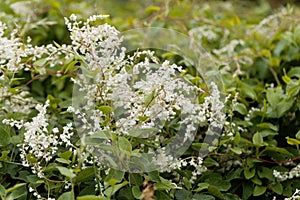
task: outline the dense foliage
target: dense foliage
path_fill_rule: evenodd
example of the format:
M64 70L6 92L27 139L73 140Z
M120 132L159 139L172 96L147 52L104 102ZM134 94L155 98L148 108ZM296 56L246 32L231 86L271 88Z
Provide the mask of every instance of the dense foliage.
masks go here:
M300 191L300 34L300 9L291 5L274 8L266 1L195 1L189 0L121 1L86 1L56 0L12 1L0 1L0 195L1 199L145 199L297 199ZM199 66L192 62L184 55L180 55L160 49L150 48L127 52L122 46L122 32L143 27L154 27L175 30L183 34L196 45L193 54L198 55L201 61ZM173 139L176 143L169 148L161 148ZM188 144L187 148L180 149L182 144ZM169 154L174 148L177 154Z

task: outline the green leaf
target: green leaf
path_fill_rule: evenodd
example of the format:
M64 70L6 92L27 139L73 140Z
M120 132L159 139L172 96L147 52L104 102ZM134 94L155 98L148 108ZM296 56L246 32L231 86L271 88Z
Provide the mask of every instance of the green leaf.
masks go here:
M6 191L4 186L0 184L0 198L1 196L4 200L6 196Z
M60 47L62 46L55 41L53 41L54 45L58 48L62 48Z
M129 182L125 181L119 184L113 185L115 186L108 187L104 192L105 195L109 197L113 195L119 190L123 187L127 185Z
M271 57L271 53L269 49L263 49L258 53L266 57L267 58Z
M193 195L192 200L215 200L215 197L210 195L204 194L194 194L194 197Z
M273 184L271 184L269 185L270 189L274 192L280 195L283 193L283 187L281 183L277 182Z
M288 144L291 145L300 145L300 140L288 137L286 137L287 141Z
M22 132L21 131L18 135L14 135L10 138L10 142L15 145L22 143L24 137L24 133ZM9 142L9 139L8 140Z
M1 154L0 161L10 161L10 159L8 155L10 152L11 151L1 151Z
M86 181L93 180L95 176L95 171L94 167L88 167L84 169L78 173L75 179L75 183L85 182Z
M257 160L256 158L248 157L247 159L246 157L247 167L250 168L254 167L256 163L260 163L262 161Z
M275 57L271 57L269 61L270 66L273 67L278 67L280 64L280 59Z
M234 179L239 179L243 170L243 168L239 168L237 169L233 169L227 173L226 178L226 180L230 181Z
M267 146L260 154L262 154L267 151L279 153L292 156L294 155L288 151L284 148L276 147Z
M124 150L122 151L131 152L132 150L132 146L130 142L125 137L121 136L118 138L118 146L121 151Z
M134 185L141 186L143 183L143 178L140 174L134 173L130 173L129 176L129 182Z
M220 198L221 199L225 199L224 195L223 195L217 187L210 185L208 188L208 193L214 195L216 197Z
M203 182L205 183L200 183L198 184L198 188L193 191L198 192L199 192L205 189L209 189L208 188L210 184L208 183Z
M96 195L97 193L97 191L95 191L95 186L94 184L90 184L81 189L78 195L79 196L92 195Z
M165 52L167 53L163 53L161 56L164 58L171 58L176 56L174 53L170 52Z
M128 132L129 135L133 137L140 137L141 135L144 136L148 136L146 135L157 133L158 129L156 128L139 129L138 129L139 128L135 129L130 129Z
M160 11L160 7L156 6L148 6L145 10L145 12L156 12Z
M192 185L190 181L187 177L183 177L183 182L186 188L189 190L192 188Z
M118 192L117 199L124 200L130 200L137 199L133 196L132 191L132 187L130 186L128 187L126 187L122 189Z
M272 136L278 135L278 133L271 130L265 130L257 132L263 137Z
M241 153L242 155L242 149L237 147L233 148L230 148L230 150L236 154L240 155Z
M247 84L243 82L241 82L240 85L239 89L240 89L241 94L253 100L256 100L257 98L256 92L254 91L253 87L252 87Z
M192 143L192 148L197 151L204 151L208 150L209 144L205 143Z
M254 145L255 145L259 146L263 144L263 138L260 132L256 132L253 136L253 139L252 140Z
M272 109L268 108L267 113L270 117L275 118L279 118L283 116L293 105L294 103L294 99L289 97L284 94L282 88L280 87L276 87L278 88L268 88L267 93L266 91L267 99Z
M293 81L289 82L289 84L287 84L286 90L289 97L293 97L298 95L300 91L300 81Z
M65 71L65 73L70 71L78 62L77 60L70 62L65 69L64 73Z
M248 168L244 168L244 175L246 179L251 179L253 176L254 178L254 176L256 172L255 168L250 169Z
M261 186L257 185L254 187L253 196L259 196L263 195L266 191L267 188L265 186Z
M156 190L154 194L157 199L158 200L172 200L169 194L168 194L164 191L158 191Z
M259 128L264 129L270 129L276 132L278 132L279 128L278 130L278 126L276 126L270 123L266 122L262 123L255 125Z
M115 179L110 179L108 182L109 185L113 187L115 184L116 186L117 180Z
M244 104L240 103L237 103L234 109L234 111L236 111L243 115L246 115L248 113L247 108Z
M282 75L282 80L287 84L291 82L293 80L291 78L286 75L284 75L283 77Z
M219 164L217 161L210 157L206 157L208 158L205 158L204 162L203 162L206 167L217 166L218 168Z
M7 191L5 191L6 193L7 194L22 187L26 185L28 183L18 183L20 184L15 184L15 185L5 190Z
M143 122L149 119L151 117L147 116L138 116L138 120L142 122Z
M133 186L132 188L132 192L133 196L137 199L139 199L142 193L140 190L139 186Z
M229 181L214 177L212 177L207 179L204 181L210 184L210 186L214 186L215 187L220 191L226 191L230 189L231 185Z
M69 160L67 160L63 158L56 158L55 160L60 163L65 164L69 164L72 162Z
M106 115L112 113L113 110L112 107L104 105L100 106L98 108L101 112L102 110L102 113Z
M261 170L258 171L258 176L261 178L266 178L271 181L274 181L275 179L274 175L273 174L273 170L269 168L263 167L262 166Z
M68 108L71 104L72 106L72 100L71 99L67 99L67 100L62 101L58 103L58 104L60 108ZM64 93L59 93L62 94Z
M11 127L10 127L7 125L2 124L2 122L0 122L0 148L1 146L5 146L7 145L11 142L10 139L11 141L10 133Z
M108 200L106 199L108 198L99 196L91 195L86 195L84 196L80 196L75 199L78 200Z
M246 200L252 195L254 186L253 187L253 183L245 182L243 184L243 192L242 199L245 200Z
M72 154L72 151L67 151L63 152L59 154L58 153L58 157L62 158L66 160L69 160Z
M171 180L163 179L165 178L160 177L161 181L162 182L159 182L155 183L156 190L167 190L171 189L175 187Z
M46 58L42 58L38 60L33 63L34 66L42 67L43 66L46 64L47 60Z
M280 101L282 94L283 96L283 91L281 87L278 87L274 88L268 88L266 92L266 96L268 101L271 106L271 107L276 108L278 104Z
M192 192L189 191L184 189L180 189L182 190L176 190L175 195L175 199L185 200L187 199L191 199L192 195L193 195Z
M158 171L150 171L152 172L148 172L149 179L154 182L160 182L160 178L159 173Z
M74 196L72 192L66 192L62 194L58 199L59 200L74 200Z
M74 178L75 177L75 173L74 175L73 170L65 167L57 166L56 168L58 169L60 173L70 179Z
M27 191L25 186L21 187L23 188L19 188L11 192L11 193L6 196L6 200L16 200L16 199L20 200L22 199L26 199L27 195Z
M300 140L300 130L296 133L295 137Z
M290 71L289 69L289 72L286 74L290 77L295 77L300 78L300 67L293 67L293 69L292 67Z
M227 193L225 195L224 193L225 199L226 200L241 200L239 196L235 194Z
M155 90L149 94L145 97L144 102L146 106L150 106L154 104L155 100Z
M33 154L26 154L26 158L29 162L33 163L37 163L38 161L38 159L33 156L31 155Z
M256 176L255 176L250 180L257 185L262 185L262 180L260 179Z
M285 99L280 102L279 103L277 106L277 113L278 117L282 117L293 105L294 103L294 99L290 98L292 99Z
M105 177L105 182L109 182L111 179L115 179L117 182L118 183L122 181L124 177L125 172L117 170L110 168L109 172L106 178Z

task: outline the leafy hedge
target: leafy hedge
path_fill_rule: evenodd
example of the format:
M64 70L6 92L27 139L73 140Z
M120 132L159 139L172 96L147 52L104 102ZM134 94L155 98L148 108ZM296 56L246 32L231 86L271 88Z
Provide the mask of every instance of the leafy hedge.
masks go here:
M236 2L226 1L156 1L152 2L140 1L41 1L8 1L0 3L0 118L0 197L4 199L173 199L298 199L300 184L299 146L300 142L300 9L289 5L272 10L266 1L257 2L247 1ZM125 171L111 167L91 148L105 136L115 144L121 156L135 156L141 151L150 152L166 142L153 135L145 140L133 136L142 134L140 129L130 132L117 124L117 119L112 117L112 106L110 98L121 85L116 77L130 75L135 66L146 66L150 63L165 66L165 73L171 69L177 70L180 77L192 86L193 90L182 91L178 88L170 91L162 87L147 94L147 87L134 95L136 105L148 111L161 101L170 106L173 120L164 119L166 123L161 134L166 140L174 138L178 130L178 116L185 111L172 108L172 105L181 106L189 100L182 97L183 102L163 99L163 94L185 94L194 90L203 92L192 105L197 112L204 111L205 119L192 118L201 125L192 143L180 157L161 169L137 173ZM118 47L118 32L146 26L172 29L183 33L205 50L207 56L201 64L209 66L219 75L222 84L219 89L224 99L217 95L209 82L204 82L202 78L209 75L198 74L194 66L182 56L154 49L155 55L146 51L128 53L128 59L112 49ZM90 128L83 127L96 121L93 117L84 123L72 105L72 95L77 84L88 93L92 87L105 86L106 93L94 93L103 95L104 99L98 98L96 108L81 106L86 113L97 111L101 119ZM205 136L212 123L222 125L217 140L206 145ZM133 118L141 124L148 125L149 117L144 113ZM78 78L84 69L92 70L91 79ZM87 141L80 134L83 129L84 135L94 130L96 134ZM88 17L97 11L111 16ZM94 68L103 69L104 80L97 79L103 72ZM167 158L163 153L157 163ZM209 153L201 156L204 147ZM220 110L214 110L214 105L220 105ZM222 120L221 109L227 118ZM90 100L82 100L87 106ZM99 50L94 45L103 45ZM98 54L88 50L93 48ZM79 126L74 117L81 122ZM82 24L75 24L82 19ZM201 110L206 104L208 108ZM121 110L120 116L126 112ZM107 59L106 65L102 58Z

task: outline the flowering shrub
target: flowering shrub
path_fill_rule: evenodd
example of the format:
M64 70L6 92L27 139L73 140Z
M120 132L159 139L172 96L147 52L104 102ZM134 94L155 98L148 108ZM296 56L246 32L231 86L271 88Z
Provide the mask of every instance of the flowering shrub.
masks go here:
M123 43L124 38L116 25L120 25L107 15L92 15L85 20L74 14L65 18L66 29L59 33L49 33L49 38L34 31L43 30L49 26L62 27L60 22L51 21L51 13L46 20L29 12L17 15L19 8L29 6L30 2L4 3L17 16L9 15L0 22L0 182L0 195L2 199L193 199L298 199L300 185L299 152L300 136L299 111L300 79L299 60L299 9L286 6L273 14L248 21L242 16L232 15L234 6L228 2L200 5L185 1L158 3L145 8L146 24L179 30L188 35L191 48L196 42L207 49L201 67L209 70L200 70L184 56L158 49L136 49L130 52ZM212 74L223 83L208 81L204 77ZM185 9L190 9L191 13L185 13L190 20L181 19L180 14ZM13 29L10 20L15 18L20 25ZM225 9L223 14L213 14L219 6ZM42 3L36 2L41 12L45 11ZM62 40L58 35L69 35L69 39ZM29 23L22 20L28 15ZM263 4L262 9L269 9ZM55 43L50 38L58 39ZM28 24L35 25L29 29ZM39 38L47 38L43 42Z

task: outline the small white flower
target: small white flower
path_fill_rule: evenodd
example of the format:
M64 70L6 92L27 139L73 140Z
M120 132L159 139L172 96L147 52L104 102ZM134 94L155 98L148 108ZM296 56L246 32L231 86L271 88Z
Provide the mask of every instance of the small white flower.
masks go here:
M33 192L35 190L31 187L29 187L29 192Z
M52 132L55 134L59 132L59 129L56 127L52 129Z
M70 17L71 22L72 21L76 21L77 20L77 16L75 14L71 14Z

